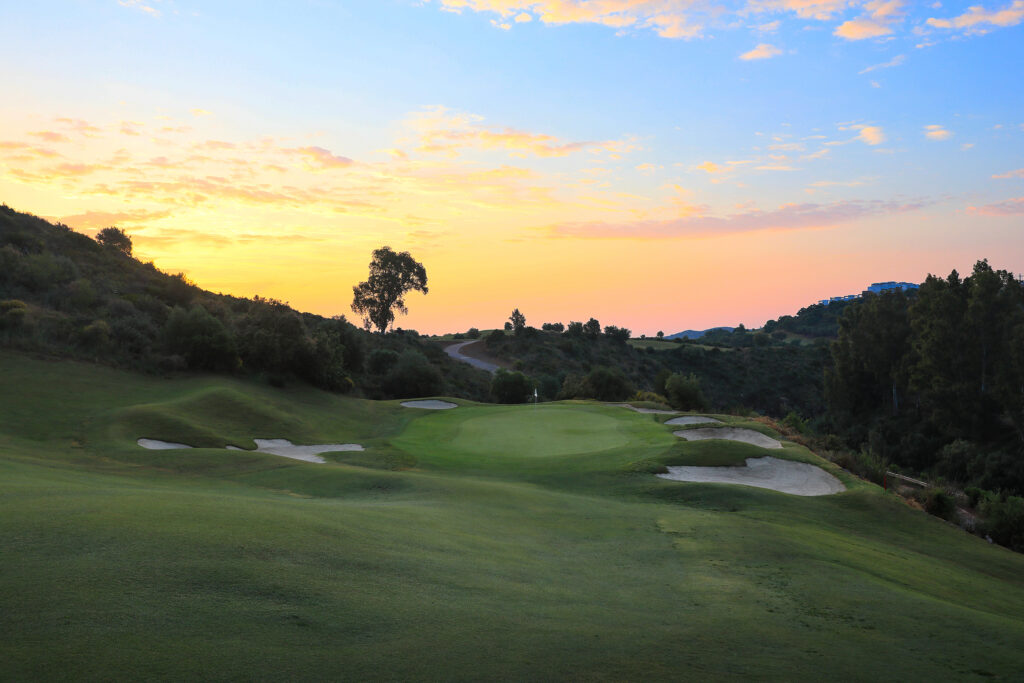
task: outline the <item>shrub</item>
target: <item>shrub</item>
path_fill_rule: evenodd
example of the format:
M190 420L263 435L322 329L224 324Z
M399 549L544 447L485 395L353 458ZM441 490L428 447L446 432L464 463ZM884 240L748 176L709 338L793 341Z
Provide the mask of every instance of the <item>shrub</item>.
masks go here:
M394 365L397 362L399 355L396 351L389 349L374 349L369 355L367 363L368 369L372 374L382 375L387 373Z
M985 519L985 529L992 539L998 543L1019 552L1024 551L1024 498L1004 495L990 495L982 502L980 510Z
M442 374L422 353L411 349L402 352L394 366L388 374L385 381L385 388L393 397L412 398L442 394L444 385Z
M667 399L661 394L651 391L646 391L642 390L634 393L632 397L628 400L632 402L642 402L655 403L667 406L669 403Z
M470 339L479 339L481 335L480 330L472 326L465 334L466 337Z
M504 331L495 329L487 337L485 341L486 345L489 346L501 344L505 342L507 337Z
M239 365L239 358L235 341L223 324L202 307L194 304L189 310L177 307L173 310L164 329L164 336L167 348L171 353L184 356L190 368L210 370L235 370Z
M922 505L926 512L934 516L949 520L955 516L956 508L952 497L942 488L934 487L915 492L915 497Z
M615 401L624 400L632 394L634 390L627 378L622 375L619 371L600 366L591 370L581 384L581 393L580 398L592 398L602 401Z
M0 301L0 328L5 329L15 329L21 326L25 321L28 311L26 304L22 301L13 299Z
M700 387L699 379L692 373L686 376L677 373L668 377L665 381L665 392L672 407L681 410L704 410L707 404Z
M103 320L97 320L79 330L79 340L84 346L96 349L104 348L109 342L111 331L109 324Z
M535 383L522 373L517 371L510 372L500 368L495 374L491 384L491 394L498 403L511 404L527 402L532 396Z

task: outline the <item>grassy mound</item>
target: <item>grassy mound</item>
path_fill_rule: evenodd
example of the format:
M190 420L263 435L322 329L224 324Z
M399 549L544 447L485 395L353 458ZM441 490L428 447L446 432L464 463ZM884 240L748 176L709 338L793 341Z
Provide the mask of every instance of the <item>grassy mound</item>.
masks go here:
M13 680L51 678L418 679L894 679L1016 677L1024 666L1024 557L984 543L843 474L850 491L809 499L745 487L662 481L635 464L726 464L741 460L757 447L727 442L682 443L657 417L593 404L477 406L434 412L344 398L296 387L283 390L206 377L168 381L71 363L50 363L0 353L0 677ZM266 434L299 442L359 442L366 452L329 454L322 465L259 454L208 448L149 452L134 445L135 429L187 430L210 446ZM819 463L807 450L788 443L773 456ZM184 442L179 432L146 435Z

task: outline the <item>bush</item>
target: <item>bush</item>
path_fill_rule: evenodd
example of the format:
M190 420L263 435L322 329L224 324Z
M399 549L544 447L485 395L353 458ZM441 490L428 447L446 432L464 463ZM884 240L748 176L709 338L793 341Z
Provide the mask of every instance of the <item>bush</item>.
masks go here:
M24 322L27 316L28 310L26 304L22 301L13 299L0 301L0 329L15 329L21 326Z
M642 402L655 403L667 406L669 403L667 399L662 395L651 391L637 391L629 400L632 402Z
M676 372L665 380L665 392L671 406L679 410L704 410L707 404L700 387L699 379L692 373L686 376Z
M504 331L495 329L486 337L485 343L489 346L502 344L506 341L507 337Z
M991 538L999 544L1019 552L1024 552L1024 498L1004 495L998 496L990 494L981 504L980 512L985 519L984 527Z
M524 374L516 371L510 372L500 368L495 374L491 384L491 394L498 403L513 404L527 402L532 396L535 384Z
M465 334L466 337L470 339L479 339L481 335L480 330L472 326Z
M221 370L236 370L239 366L240 362L235 341L224 325L201 306L195 305L188 310L178 307L173 309L164 329L164 338L169 353L184 356L190 368L216 371Z
M398 359L399 355L396 351L389 349L374 349L369 355L367 363L369 372L378 375L384 375L394 366Z
M582 383L582 398L592 398L602 401L619 401L624 400L630 396L634 390L628 379L617 370L612 370L605 367L597 367L590 371Z
M956 507L952 497L943 489L933 487L916 492L915 497L929 514L947 520L951 520L955 517Z
M385 388L393 397L404 398L414 398L442 394L444 385L442 374L422 353L410 349L402 352L394 366L388 374L385 383Z

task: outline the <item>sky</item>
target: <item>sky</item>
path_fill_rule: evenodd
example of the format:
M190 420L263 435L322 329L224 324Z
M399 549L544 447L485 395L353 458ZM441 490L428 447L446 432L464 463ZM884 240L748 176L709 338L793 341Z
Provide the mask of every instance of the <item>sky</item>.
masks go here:
M91 234L113 224L132 236L136 256L216 292L281 299L298 309L359 320L351 310L352 287L366 278L372 250L384 245L410 253L427 268L429 294L412 293L395 325L430 334L500 326L517 307L531 325L594 318L647 335L742 323L751 328L827 297L859 292L872 282L969 272L978 259L1017 273L1024 265L1024 0L983 0L979 3L882 0L299 0L257 3L206 0L37 0L0 6L0 202Z

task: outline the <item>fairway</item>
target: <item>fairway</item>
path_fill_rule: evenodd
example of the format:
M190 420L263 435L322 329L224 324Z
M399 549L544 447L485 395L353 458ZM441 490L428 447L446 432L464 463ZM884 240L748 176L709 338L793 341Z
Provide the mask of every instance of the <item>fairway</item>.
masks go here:
M0 679L450 680L810 680L937 680L1017 676L1024 667L1024 559L923 514L789 442L774 450L725 440L682 441L660 416L586 402L515 406L478 405L462 400L454 410L431 411L341 397L302 387L284 389L220 378L161 379L68 362L47 362L0 352ZM735 465L770 453L774 458L819 466L844 481L846 492L811 498L737 485L667 481L654 476L666 467ZM325 453L322 465L224 447L263 434L302 444L363 444L365 451ZM201 446L182 450L146 450L134 442L141 436ZM717 414L730 428L771 430L759 423Z

